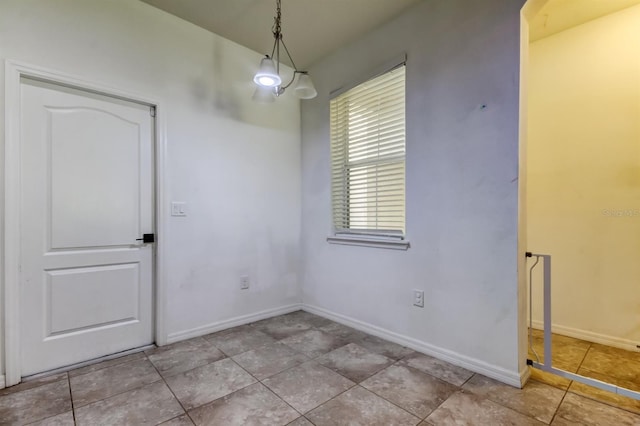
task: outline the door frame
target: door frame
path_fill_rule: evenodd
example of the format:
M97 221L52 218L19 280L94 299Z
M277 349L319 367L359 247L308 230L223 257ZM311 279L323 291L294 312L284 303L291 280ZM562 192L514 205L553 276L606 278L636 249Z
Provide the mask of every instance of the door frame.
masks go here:
M17 385L21 380L20 333L20 266L21 214L20 204L21 194L21 156L20 135L21 117L20 90L22 77L26 77L44 80L52 83L147 105L156 109L154 130L155 134L154 185L155 204L154 209L156 234L153 288L153 321L155 343L160 346L166 344L167 339L165 315L166 309L165 249L166 245L166 222L164 208L166 198L164 177L166 153L166 121L164 108L159 100L90 81L83 78L12 60L5 60L5 154L4 165L5 169L4 232L4 272L3 276L4 290L4 341L5 386Z

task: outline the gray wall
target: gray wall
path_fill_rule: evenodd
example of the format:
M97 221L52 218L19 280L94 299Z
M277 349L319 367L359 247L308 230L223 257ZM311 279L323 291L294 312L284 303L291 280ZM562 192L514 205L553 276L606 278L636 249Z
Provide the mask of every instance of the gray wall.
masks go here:
M303 296L304 304L371 325L408 342L413 346L515 385L525 367L518 361L518 285L517 262L518 196L519 12L525 0L425 0L393 21L321 61L310 69L320 96L302 104L302 198ZM373 248L331 245L325 239L331 233L329 118L329 92L362 77L402 52L407 52L407 235L412 247L406 252ZM412 306L412 289L425 290L425 307L421 309Z

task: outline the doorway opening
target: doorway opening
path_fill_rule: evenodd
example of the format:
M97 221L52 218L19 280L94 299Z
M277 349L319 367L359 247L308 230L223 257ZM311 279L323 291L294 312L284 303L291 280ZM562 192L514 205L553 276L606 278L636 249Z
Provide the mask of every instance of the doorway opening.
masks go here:
M525 269L531 291L527 314L530 340L528 358L535 367L530 373L535 379L584 396L640 413L640 267L640 167L640 1L636 0L529 0L523 10L523 71L521 151L521 236L528 250L550 257L543 259L554 264L549 276L543 277L544 261L529 273L537 259L535 255L527 261ZM552 355L551 368L545 369L549 348ZM554 369L570 373L564 376ZM545 296L545 283L550 285ZM547 339L542 330L548 328Z

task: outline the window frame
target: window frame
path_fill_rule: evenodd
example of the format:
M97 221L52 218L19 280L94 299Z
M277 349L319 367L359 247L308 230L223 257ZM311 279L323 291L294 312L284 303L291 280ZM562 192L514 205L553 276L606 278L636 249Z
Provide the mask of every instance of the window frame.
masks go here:
M406 148L406 110L404 111L405 127L404 154L401 161L404 172L403 178L404 220L404 232L397 230L383 231L377 232L370 230L346 229L340 229L336 227L334 212L334 201L333 174L332 172L330 193L331 201L331 234L326 240L332 244L338 244L403 250L407 250L410 246L407 236L406 203L406 165L407 161ZM406 54L402 54L380 67L374 72L361 79L344 86L330 93L330 103L337 97L358 86L406 65ZM333 157L329 156L330 170L334 167ZM406 68L405 69L405 109L406 107ZM349 191L345 189L346 193L343 197L348 197ZM343 176L343 180L348 181L348 176Z

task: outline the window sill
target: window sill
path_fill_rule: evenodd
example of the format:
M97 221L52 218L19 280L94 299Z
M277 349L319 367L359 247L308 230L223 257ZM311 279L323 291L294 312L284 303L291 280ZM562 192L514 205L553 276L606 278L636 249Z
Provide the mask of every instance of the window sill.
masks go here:
M407 250L410 246L409 241L405 240L379 238L365 237L358 235L341 235L339 236L333 236L327 237L327 242L331 244L358 246L378 248L398 250Z

